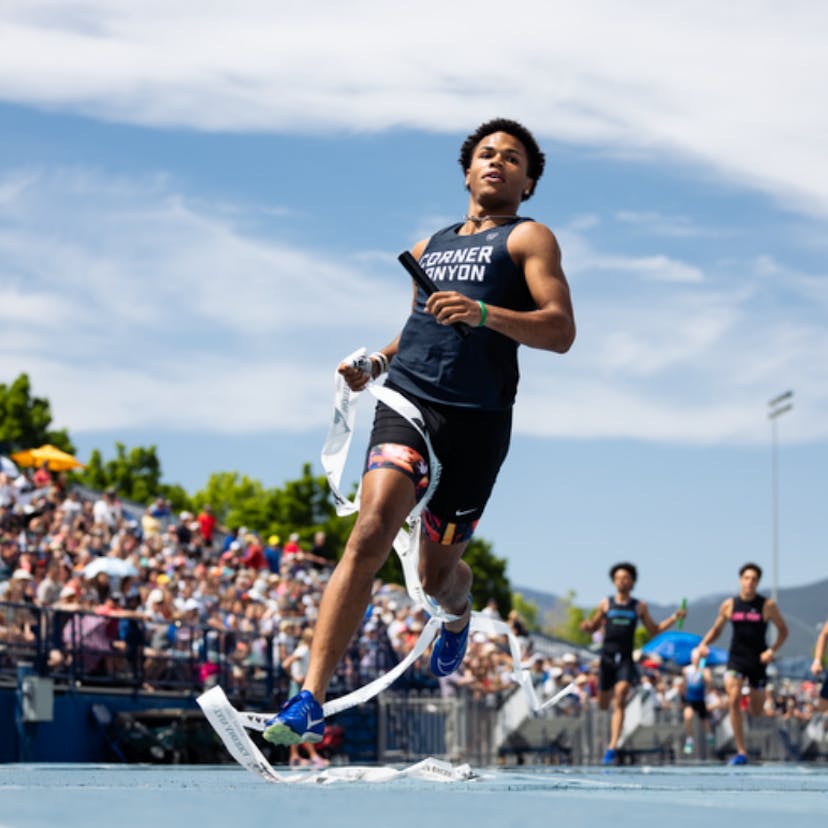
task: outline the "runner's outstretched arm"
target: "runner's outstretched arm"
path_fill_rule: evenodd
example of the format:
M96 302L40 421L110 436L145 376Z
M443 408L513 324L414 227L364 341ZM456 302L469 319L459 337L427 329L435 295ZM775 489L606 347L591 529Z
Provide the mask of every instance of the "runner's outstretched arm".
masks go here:
M760 656L761 661L766 664L772 661L776 653L782 646L787 638L789 633L787 625L776 602L769 598L765 605L765 612L768 620L772 621L776 627L778 632L777 638L773 645L769 647Z
M586 632L593 633L601 626L608 610L608 603L606 599L602 600L591 616L580 623L580 629Z
M732 599L728 598L722 603L716 620L710 630L704 636L698 647L701 656L707 656L709 653L709 645L717 639L720 635L730 617L732 609Z
M826 621L818 637L815 645L813 662L811 668L811 672L815 675L820 675L823 670L823 661L826 645L828 638L828 621Z
M643 602L639 602L639 611L640 619L650 635L654 636L670 628L678 619L686 615L686 611L682 610L678 610L659 623L655 622L650 613L647 605Z

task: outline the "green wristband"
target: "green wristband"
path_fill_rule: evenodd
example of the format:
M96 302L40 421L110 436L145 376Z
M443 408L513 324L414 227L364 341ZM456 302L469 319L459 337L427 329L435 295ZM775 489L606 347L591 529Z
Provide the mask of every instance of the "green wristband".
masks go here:
M485 326L486 321L487 317L487 307L483 301L478 300L481 312L481 318L479 323L477 327L481 327Z

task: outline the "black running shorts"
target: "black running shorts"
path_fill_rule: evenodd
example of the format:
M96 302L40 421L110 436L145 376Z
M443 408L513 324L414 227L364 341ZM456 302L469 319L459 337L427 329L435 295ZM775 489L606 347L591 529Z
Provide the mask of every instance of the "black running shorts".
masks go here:
M388 388L393 388L417 406L421 413L434 450L442 466L439 484L428 504L428 510L443 521L465 523L477 521L482 514L509 448L512 410L483 410L444 405L421 399L388 384ZM428 455L424 441L415 428L404 418L383 403L378 401L366 461L372 446L385 443L395 443L413 448L426 459Z
M726 675L730 675L747 680L751 689L764 689L767 684L767 679L766 666L757 660L755 663L747 664L747 663L729 660L726 669Z
M705 720L709 718L709 712L705 700L689 700L684 699L683 701L685 705L690 707L698 715L701 720Z
M639 674L637 666L632 659L623 657L619 654L602 654L600 659L599 680L599 691L611 691L618 682L625 681L634 686L638 684Z

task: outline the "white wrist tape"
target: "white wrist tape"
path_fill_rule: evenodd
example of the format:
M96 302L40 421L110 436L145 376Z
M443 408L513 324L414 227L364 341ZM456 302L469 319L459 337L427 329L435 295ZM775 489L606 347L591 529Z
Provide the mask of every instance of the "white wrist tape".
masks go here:
M354 368L365 374L371 378L374 378L374 362L378 363L379 369L376 375L378 377L387 372L389 365L389 361L386 355L379 351L373 353L369 356L362 351L347 357L343 361L349 364Z
M373 366L372 359L363 351L361 352L357 352L345 358L344 362L370 377L373 375Z
M387 356L380 350L369 355L371 360L376 360L379 364L379 369L378 376L388 372L389 366L389 361Z

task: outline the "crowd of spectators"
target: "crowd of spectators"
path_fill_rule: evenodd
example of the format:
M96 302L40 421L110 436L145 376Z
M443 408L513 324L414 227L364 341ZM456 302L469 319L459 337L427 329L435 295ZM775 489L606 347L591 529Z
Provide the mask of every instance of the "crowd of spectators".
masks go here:
M319 601L334 560L320 531L304 549L298 534L290 534L284 545L275 534L264 539L252 528L223 531L207 505L197 515L185 511L175 514L167 501L158 497L139 514L111 489L95 496L83 496L78 489L67 488L59 476L46 482L41 475L36 486L33 474L0 475L0 600L7 604L0 615L0 643L33 645L37 632L43 633L43 615L36 610L47 610L53 628L47 637L49 668L55 672L69 668L89 679L132 672L148 690L182 677L195 661L200 685L208 685L223 663L230 662L229 676L238 691L250 677L275 664L277 674L306 631L313 628Z
M277 677L270 689L278 701L300 684L321 596L336 558L322 531L304 540L292 532L284 543L275 534L263 538L254 527L223 528L207 504L198 513L174 512L162 497L139 509L121 502L115 489L92 495L66 486L63 480L40 468L35 474L0 475L0 644L10 658L17 648L34 645L39 634L46 641L42 656L52 674L137 682L147 691L182 683L202 689L219 680L229 693L243 696L266 675ZM376 581L369 607L334 680L333 692L351 690L391 668L411 651L428 619L423 609L413 605L402 586ZM439 682L431 676L426 656L416 661L397 687L468 696L494 705L513 688L514 665L505 639L474 632L462 670ZM597 695L598 661L570 651L555 657L538 652L519 615L513 611L506 619L518 639L522 660L541 700L572 684L573 688L559 709L575 715ZM813 682L782 682L768 693L767 715L808 718L819 690ZM680 706L680 677L652 658L641 663L643 688L651 689L658 707ZM707 704L716 719L724 715L727 705L721 689L711 685ZM492 600L482 612L499 619L498 608Z
M336 557L321 531L304 541L294 532L283 542L275 534L263 538L254 527L223 528L206 504L198 514L175 512L162 497L136 511L134 505L122 503L113 488L92 496L40 470L15 477L0 473L0 625L0 644L5 644L7 658L16 651L7 645L33 645L39 633L45 640L44 658L49 671L89 680L137 680L146 691L193 681L200 689L220 680L228 692L245 695L248 685L270 673L278 679L273 689L279 697L301 684L304 659L298 657L312 637L319 602ZM403 586L376 581L370 606L334 679L333 692L346 692L393 667L412 650L428 619L424 611L412 604ZM471 644L459 685L475 696L496 694L510 686L513 666L504 646L477 635ZM406 672L397 687L438 691L424 656Z

